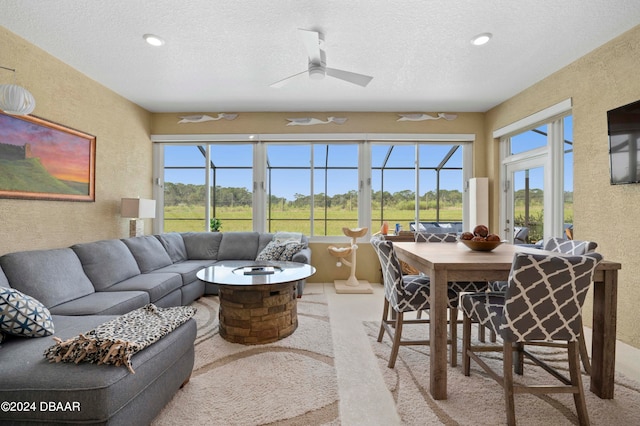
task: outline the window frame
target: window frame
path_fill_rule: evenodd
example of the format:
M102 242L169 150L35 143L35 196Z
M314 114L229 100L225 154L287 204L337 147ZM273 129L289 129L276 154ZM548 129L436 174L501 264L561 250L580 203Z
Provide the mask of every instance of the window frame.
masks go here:
M353 133L309 134L195 134L151 135L153 158L153 195L158 205L156 218L153 222L153 233L163 233L164 216L163 212L164 200L164 145L206 145L218 143L250 143L254 144L253 153L253 230L259 232L265 232L267 200L266 175L267 145L271 143L328 143L358 143L358 218L359 226L368 227L371 222L371 143L398 144L418 144L425 143L458 144L462 146L463 168L463 224L469 221L468 197L468 181L473 175L473 145L476 139L476 134L459 134ZM336 236L311 236L310 241L343 242L349 241L348 237ZM205 226L209 221L210 213L207 205ZM369 236L378 230L369 230ZM209 177L207 172L207 186Z

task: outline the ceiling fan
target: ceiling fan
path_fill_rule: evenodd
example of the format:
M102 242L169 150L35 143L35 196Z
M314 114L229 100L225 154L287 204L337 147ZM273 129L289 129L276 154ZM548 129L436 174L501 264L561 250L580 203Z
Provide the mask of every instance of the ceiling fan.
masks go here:
M327 67L324 46L324 36L320 32L309 30L299 29L306 49L308 54L308 69L297 73L271 84L270 87L281 88L292 80L307 73L311 79L323 79L326 75L336 78L364 87L373 79L373 77L365 75Z

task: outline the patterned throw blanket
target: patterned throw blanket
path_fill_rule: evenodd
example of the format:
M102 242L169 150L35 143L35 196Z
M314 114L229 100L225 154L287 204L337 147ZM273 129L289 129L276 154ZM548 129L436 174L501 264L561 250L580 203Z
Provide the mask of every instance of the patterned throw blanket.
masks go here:
M135 373L131 364L131 356L157 341L193 317L196 311L194 307L185 306L165 308L159 308L152 304L145 306L107 322L85 333L64 341L56 337L52 338L57 342L45 350L44 356L52 362L87 362L101 364L111 364L117 366L125 365L131 373Z

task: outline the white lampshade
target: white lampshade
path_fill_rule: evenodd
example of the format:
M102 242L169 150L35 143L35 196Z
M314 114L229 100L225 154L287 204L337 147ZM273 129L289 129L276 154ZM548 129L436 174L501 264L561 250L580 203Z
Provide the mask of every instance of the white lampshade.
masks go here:
M0 109L7 114L16 115L26 115L31 113L35 108L35 100L33 96L29 91L22 87L14 84L2 84L0 87Z
M155 218L156 200L136 198L122 198L121 203L121 216L125 218Z

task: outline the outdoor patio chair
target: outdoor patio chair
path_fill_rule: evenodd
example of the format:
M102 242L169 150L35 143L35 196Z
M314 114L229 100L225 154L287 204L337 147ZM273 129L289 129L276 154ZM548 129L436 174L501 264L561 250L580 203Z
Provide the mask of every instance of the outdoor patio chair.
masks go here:
M581 309L593 279L595 268L603 257L597 253L590 253L583 256L567 256L544 254L515 253L506 293L487 292L461 295L461 306L464 315L463 324L463 371L466 376L470 376L470 360L472 359L485 370L487 374L503 387L508 425L516 425L514 393L546 394L551 393L573 393L579 423L586 426L589 422L579 364L578 337L582 335ZM553 386L544 385L530 386L514 383L513 378L514 351L521 362L524 355L564 384ZM568 349L569 379L524 348L525 343L561 342ZM471 345L471 322L478 322L496 332L503 340L502 346ZM503 352L503 373L502 377L490 367L478 354L491 351Z

